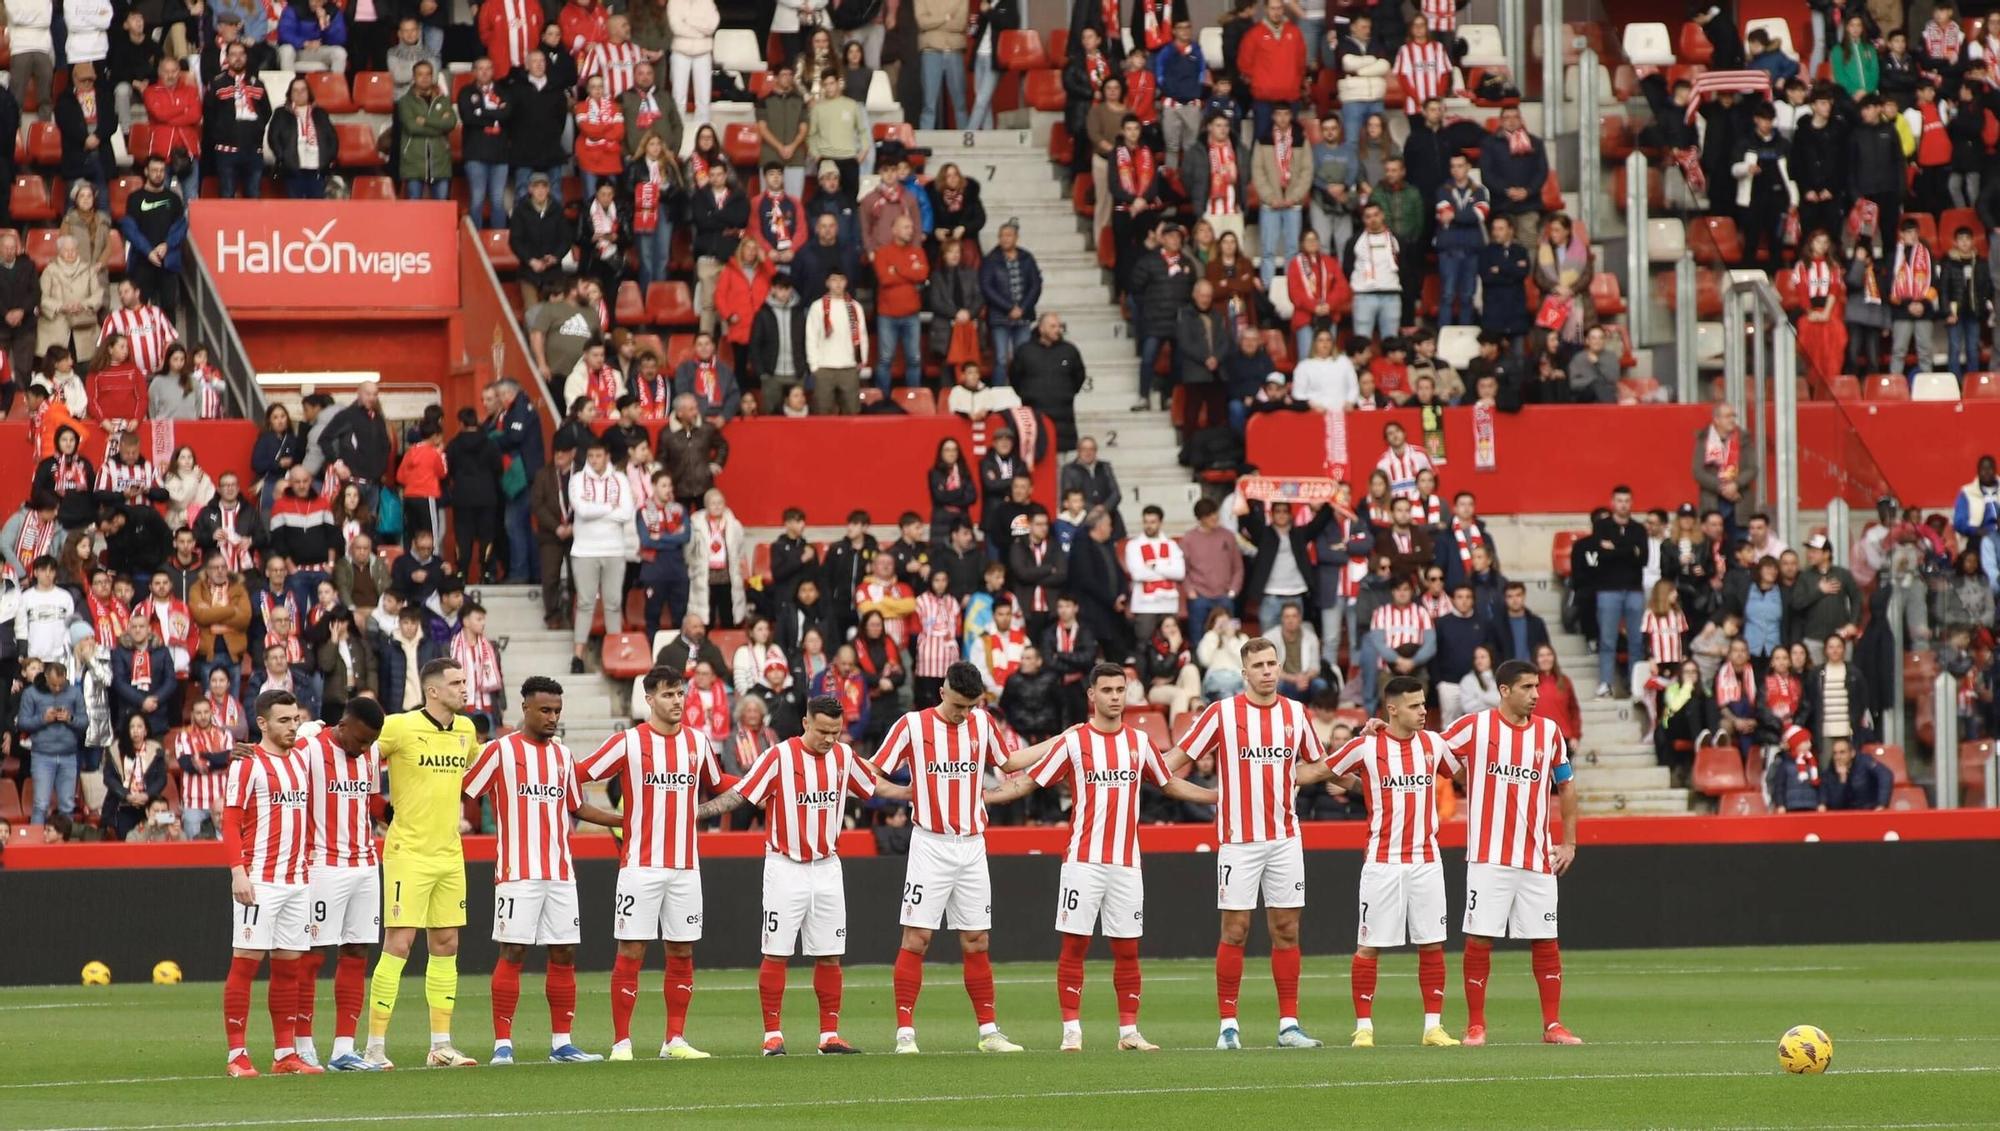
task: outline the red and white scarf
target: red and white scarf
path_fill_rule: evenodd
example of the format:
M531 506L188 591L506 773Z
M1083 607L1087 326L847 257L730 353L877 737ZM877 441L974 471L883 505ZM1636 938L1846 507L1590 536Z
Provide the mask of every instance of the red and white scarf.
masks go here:
M133 649L130 674L128 681L131 686L143 691L150 691L153 683L152 673L151 642L146 647Z
M721 394L717 361L713 358L705 360L697 358L695 362L695 373L694 388L697 398L705 406L719 403Z
M1471 552L1473 548L1486 546L1485 536L1476 523L1464 523L1454 517L1452 524L1452 529L1460 562L1469 572L1471 561Z
M1511 131L1502 131L1508 142L1510 155L1515 156L1527 156L1532 153L1533 143L1533 137L1524 127Z
M1835 273L1830 262L1824 258L1801 260L1795 270L1795 284L1815 307L1832 297Z
M470 633L461 631L452 639L451 656L468 674L468 707L483 709L492 704L494 694L502 688L502 676L495 646L485 637L474 639Z
M26 568L31 569L35 560L44 554L52 541L57 525L54 520L43 520L33 509L23 511L24 518L17 546L17 558Z
M212 367L204 365L195 371L194 378L201 392L200 419L207 420L224 418L224 407L222 393L222 382L219 372Z
M622 113L614 102L609 97L603 98L585 99L582 114L586 122L593 125L604 124L616 121L622 121Z
M233 731L244 724L243 709L239 701L232 695L226 695L219 700L212 695L207 697L207 701L211 704L216 726L224 730Z
M1106 44L1111 43L1115 37L1121 37L1121 27L1118 1L1114 0L1101 0L1100 13L1103 37Z
M1208 147L1211 171L1208 212L1212 215L1229 215L1238 212L1236 201L1237 173L1235 149L1232 143L1210 141Z
M233 572L241 571L250 564L250 546L247 539L241 539L237 530L238 517L243 505L239 502L235 504L218 503L219 533L225 536L216 538L218 549L229 569Z
M669 380L665 374L657 373L650 378L636 374L633 380L634 393L639 401L642 418L654 417L665 413L670 405L671 393Z
M1747 664L1740 672L1725 662L1719 669L1716 676L1715 697L1718 704L1726 706L1744 699L1751 694L1754 687L1754 672Z
M1290 179L1293 150L1293 145L1289 130L1278 131L1273 141L1273 151L1280 187L1288 185Z
M129 614L114 600L101 600L93 593L87 593L86 598L99 646L108 649L116 647L129 622Z
M1927 301L1931 290L1932 264L1929 250L1920 243L1912 245L1899 242L1896 247L1891 295L1891 301L1898 304Z
M639 510L641 520L645 523L649 536L656 541L671 533L681 530L685 522L685 510L679 503L671 501L663 505L656 502L649 502ZM642 549L641 556L643 560L650 561L657 559L658 551Z
M1313 306L1317 306L1328 292L1331 282L1331 258L1326 256L1301 254L1295 257L1294 263L1300 270L1299 277L1303 283Z
M1167 5L1163 0L1141 0L1143 38L1146 51L1150 54L1165 46L1171 38L1171 20L1166 11Z
M728 566L728 553L726 537L727 529L727 517L719 520L704 510L703 517L707 550L707 568L712 571L717 570L726 570Z
M1798 780L1815 788L1819 785L1820 773L1816 756L1811 747L1812 733L1795 725L1785 727L1781 741L1794 762Z
M1142 145L1135 147L1121 144L1116 150L1115 157L1119 182L1128 196L1143 197L1152 189L1155 166L1154 157L1149 147Z
M1740 463L1741 431L1737 430L1725 438L1711 425L1704 442L1704 466L1715 470L1719 478L1732 481L1736 476Z
M60 455L54 457L55 462L52 468L53 488L59 496L78 489L87 489L90 485L89 468L83 458L72 454Z
M1101 100L1103 83L1112 75L1111 62L1100 53L1087 54L1084 60L1087 78L1093 93L1093 100Z
M851 299L845 298L841 300L848 319L850 331L850 338L857 364L861 364L863 360L861 317L857 304ZM823 334L830 338L833 333L833 320L832 316L834 297L828 293L822 300Z

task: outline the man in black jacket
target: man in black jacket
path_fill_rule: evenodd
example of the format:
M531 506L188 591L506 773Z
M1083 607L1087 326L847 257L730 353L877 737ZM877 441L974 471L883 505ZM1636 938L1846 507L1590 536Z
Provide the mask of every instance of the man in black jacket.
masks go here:
M1075 422L1074 401L1087 379L1084 361L1076 346L1064 339L1065 328L1061 316L1045 312L1038 321L1035 338L1016 349L1010 369L1011 382L1024 404L1049 418L1056 430L1058 451L1073 451L1077 441Z
M27 386L34 365L40 292L36 266L22 250L19 236L12 229L0 230L0 350L6 353L17 378L0 395L5 404L1 408L11 408L15 386Z
M560 190L562 172L571 156L561 143L570 114L570 94L549 75L547 57L539 50L530 50L522 68L510 72L504 84L503 98L513 109L505 127L508 158L515 175L517 205L533 183L522 179L529 174L539 173L548 178L559 213L562 202Z
M809 373L805 348L805 322L807 305L797 295L790 271L780 270L773 276L766 301L753 317L749 345L750 372L739 375L746 390L752 380L758 383L764 411L770 413L777 412L789 388L804 382Z
M1187 389L1185 410L1188 414L1187 427L1190 433L1221 424L1225 417L1225 397L1221 367L1231 345L1227 312L1214 304L1214 286L1205 279L1196 279L1190 294L1191 302L1177 312L1174 340L1179 382Z
M1056 673L1060 681L1060 697L1064 726L1084 721L1086 707L1085 682L1088 673L1099 657L1099 641L1089 625L1080 618L1081 603L1075 594L1065 592L1055 600L1055 617L1039 635L1031 634L1031 639L1038 641L1049 668ZM1058 555L1062 553L1051 544L1052 552Z
M1631 520L1632 489L1622 484L1613 488L1610 515L1593 523L1591 540L1597 553L1595 605L1599 645L1598 660L1600 680L1595 692L1597 699L1612 696L1621 621L1632 649L1640 648L1645 599L1641 576L1647 557L1647 538L1643 525Z
M106 103L100 100L110 96L110 89L99 89L97 71L87 63L74 67L71 87L56 99L54 117L62 143L61 172L65 180L86 179L98 185L101 199L114 168L113 139L119 131L120 115L106 112ZM80 94L96 94L94 122L86 121ZM8 123L4 108L14 104L11 95L0 101L0 127ZM12 170L10 153L5 172L11 184ZM18 107L11 122L18 133Z
M674 641L661 648L655 659L656 666L663 667L690 675L699 663L708 662L713 670L719 673L730 670L719 648L707 634L705 620L696 614L689 613L684 616L680 634Z
M821 594L821 585L816 575L808 575L799 579L792 595L779 598L775 620L775 642L789 657L798 655L801 641L808 629L817 629L827 647L837 648L840 638L838 634L838 619Z
M1788 169L1801 197L1798 204L1801 233L1825 230L1838 240L1845 215L1847 174L1843 166L1848 154L1848 123L1833 116L1834 100L1833 88L1823 84L1814 88L1809 97L1810 117L1798 123L1792 138Z
M828 620L835 626L836 634L827 641L830 649L837 647L847 625L853 621L853 597L856 589L868 575L873 557L879 550L879 545L869 529L872 520L866 511L856 510L848 515L843 539L832 544L826 552L821 574Z
M388 469L392 446L386 419L380 408L378 385L370 380L357 387L354 401L336 416L321 441L321 449L329 461L339 460L345 463L354 480L362 486L365 499L372 509L380 485Z
M1050 518L1045 510L1036 504L1028 513L1028 534L1014 540L1007 552L1008 573L1018 604L1026 616L1024 627L1031 639L1039 639L1050 624L1056 607L1056 594L1066 583L1068 564L1066 553L1050 536Z
M535 288L538 298L546 299L566 282L561 261L573 248L573 229L566 217L548 173L537 171L528 176L528 187L524 198L517 200L507 220L511 249L519 262L518 276Z
M209 80L205 92L203 113L209 158L220 179L220 195L225 198L257 198L264 167L262 152L266 127L271 115L270 96L257 74L248 70L247 47L239 41L226 46L223 69Z
M813 225L814 238L801 247L792 264L795 288L802 303L808 305L823 297L827 289L827 276L837 272L850 281L859 278L859 240L844 238L841 231L841 219L837 213L808 211L809 222ZM824 195L815 198L816 202L824 199Z
M692 198L692 241L696 262L697 290L695 299L704 332L715 332L717 321L714 299L717 278L723 265L733 256L750 222L749 204L746 194L729 184L729 166L722 161L709 167L706 185L694 187Z
M117 574L138 577L148 575L161 568L171 550L171 535L163 519L155 508L149 505L120 503L99 513L98 530L106 541L104 563Z
M1131 271L1130 292L1140 344L1139 399L1131 408L1135 412L1151 410L1155 365L1164 346L1173 340L1180 312L1189 305L1198 270L1192 259L1182 254L1182 229L1171 223L1159 229L1160 250L1140 256Z
M1130 584L1113 544L1114 530L1111 514L1096 507L1086 520L1085 536L1075 540L1070 547L1065 596L1075 596L1079 605L1079 618L1104 647L1107 656L1118 662L1134 657L1132 625L1124 612Z
M492 59L482 58L475 62L471 80L457 95L457 111L462 128L462 161L471 190L470 216L475 225L486 229L506 226L505 196L508 173L508 141L506 128L514 109L505 89L494 80Z
M1532 663L1535 652L1543 644L1551 643L1545 621L1527 607L1525 583L1510 580L1504 588L1504 606L1492 623L1493 642L1497 650L1495 656L1496 663L1514 660Z
M1847 166L1851 196L1868 198L1878 206L1877 225L1869 241L1878 250L1895 240L1906 182L1905 159L1896 122L1898 111L1892 102L1879 96L1863 96L1858 102L1861 123L1853 129L1848 150Z
M1287 600L1300 603L1309 620L1317 604L1317 570L1311 565L1310 548L1334 515L1331 506L1321 506L1304 526L1297 525L1291 504L1281 504L1267 513L1263 503L1238 502L1239 531L1251 540L1256 549L1243 588L1243 608L1255 599L1258 603L1260 629L1267 631L1277 625L1283 605Z

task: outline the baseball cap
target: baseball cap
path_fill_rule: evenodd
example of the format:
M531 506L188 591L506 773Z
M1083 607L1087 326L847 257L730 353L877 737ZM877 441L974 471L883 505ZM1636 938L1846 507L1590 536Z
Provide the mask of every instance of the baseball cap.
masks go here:
M822 159L816 170L818 176L840 176L840 169L836 162L831 159Z
M1677 508L1677 515L1684 517L1698 517L1698 510L1694 504L1684 502Z
M1814 534L1807 540L1806 544L1809 549L1826 550L1830 548L1831 544L1825 534Z

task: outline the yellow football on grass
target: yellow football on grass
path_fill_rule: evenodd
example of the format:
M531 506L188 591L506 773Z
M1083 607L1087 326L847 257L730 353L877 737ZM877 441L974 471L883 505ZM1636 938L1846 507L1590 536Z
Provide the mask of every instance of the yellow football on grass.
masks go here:
M109 985L111 981L111 972L108 966L99 961L90 961L82 968L81 975L82 984L88 986L100 986Z
M1787 1072L1795 1074L1819 1074L1824 1072L1830 1064L1833 1050L1831 1040L1824 1031L1814 1026L1804 1025L1790 1028L1779 1041L1779 1061Z
M181 969L174 961L166 960L156 964L152 972L152 979L155 984L164 985L180 984L183 977Z

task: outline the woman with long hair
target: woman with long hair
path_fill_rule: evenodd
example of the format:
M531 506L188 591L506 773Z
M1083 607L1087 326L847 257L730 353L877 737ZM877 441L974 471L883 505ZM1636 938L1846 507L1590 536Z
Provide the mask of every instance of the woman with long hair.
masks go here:
M192 383L200 398L200 419L221 419L228 416L227 383L213 359L213 352L207 344L190 340L187 344L188 354L188 370Z
M712 167L718 165L728 168L730 163L720 142L718 133L712 125L703 124L696 130L691 150L685 162L689 182L697 191L707 183L707 172Z
M927 187L931 204L932 228L931 236L941 243L947 240L965 241L969 257L977 256L987 218L981 199L980 183L965 175L957 163L946 163Z
M100 344L97 362L86 381L92 419L134 421L144 417L148 410L148 384L150 375L143 373L133 359L130 339L124 334L114 332L106 335Z
M111 828L113 839L123 840L145 820L147 808L152 798L163 795L168 783L166 761L161 743L152 737L146 715L134 712L105 756L102 770L106 791L103 820Z
M1657 761L1670 769L1670 784L1679 789L1686 786L1696 750L1719 723L1716 706L1701 678L1700 666L1694 659L1688 659L1675 666L1673 677L1659 690L1657 720L1652 733Z
M1532 258L1532 279L1542 294L1544 306L1553 301L1567 303L1569 313L1555 335L1571 345L1581 342L1586 331L1599 323L1594 303L1584 292L1591 278L1590 246L1575 230L1566 213L1552 213L1544 223ZM1549 331L1537 329L1537 333L1548 336Z
M1490 709L1497 709L1500 705L1500 696L1495 673L1496 668L1493 650L1486 643L1474 646L1470 670L1459 682L1459 694L1454 714L1441 720L1447 725L1456 718Z
M364 493L358 484L348 481L341 486L332 505L332 516L340 531L340 547L347 547L357 534L367 534L373 538L376 534L376 514L366 501Z
M1832 238L1825 230L1815 230L1807 237L1805 251L1793 268L1792 290L1802 306L1797 325L1798 350L1807 362L1809 376L1816 377L1822 387L1842 372L1847 349L1845 268L1832 251Z
M798 55L796 70L797 84L810 107L820 97L820 79L827 73L841 74L841 59L834 46L832 31L825 26L815 27L806 38L805 45ZM865 101L866 91L855 94L856 101Z
M1101 240L1103 232L1110 226L1112 213L1111 183L1112 177L1111 158L1122 133L1122 121L1131 112L1126 103L1126 87L1123 78L1114 74L1103 79L1098 85L1098 98L1085 117L1086 140L1090 150L1095 200L1093 219L1093 240Z
M80 178L73 182L69 195L70 206L63 216L60 227L61 233L76 238L79 258L98 267L100 275L104 274L102 267L116 223L105 208L100 188L89 180ZM83 356L87 362L89 355L86 351Z
M733 687L739 696L747 696L754 688L767 685L766 674L773 666L790 669L790 663L774 640L774 629L771 620L761 616L752 616L747 626L745 643L738 648L731 661ZM779 686L789 685L789 679Z
M251 456L252 473L256 476L261 509L268 516L274 499L291 467L304 461L306 457L305 435L294 423L289 409L282 403L273 403L266 408L264 426L255 443Z
M1145 642L1139 658L1141 680L1146 689L1146 702L1166 707L1169 720L1203 706L1202 670L1196 662L1193 650L1183 631L1179 617L1170 615L1162 617L1152 637Z
M809 626L801 633L796 650L789 658L789 663L795 679L809 687L829 668L831 660L825 649L825 638L818 626Z
M1380 113L1372 113L1365 118L1359 135L1354 144L1355 158L1358 164L1359 187L1363 193L1382 181L1387 160L1401 156L1401 150L1395 143L1388 129L1385 116Z
M687 185L680 161L658 134L649 133L641 144L639 153L626 167L626 181L630 194L630 221L632 238L637 245L640 259L640 286L642 292L654 282L664 281L668 275L674 226L686 197Z
M869 719L864 735L871 748L879 743L899 714L894 708L898 691L908 676L902 651L886 631L886 623L880 611L871 610L863 616L854 645L855 663L868 685Z
M751 331L758 311L764 307L775 273L774 265L766 258L762 244L756 239L747 237L740 240L735 253L718 271L715 281L714 300L720 337L732 348L732 364L741 382L747 382L754 367L749 346Z
M978 500L978 482L963 456L963 450L957 438L947 436L940 441L928 477L928 484L932 507L930 526L933 538L942 538L961 519L968 520L972 509Z
M1216 235L1213 225L1205 218L1197 218L1191 228L1189 236L1184 246L1184 250L1194 261L1205 278L1208 265L1212 262L1216 253Z
M76 429L66 425L57 429L54 441L55 453L39 462L35 471L32 486L34 494L49 493L59 500L58 521L66 530L78 530L96 521L95 470L90 460L80 453L80 435Z
M1376 532L1386 530L1391 524L1391 511L1394 498L1388 474L1378 467L1370 473L1366 492L1357 511Z
M633 242L630 221L625 205L620 199L615 174L590 175L595 182L584 206L579 212L574 241L583 250L578 271L595 279L607 293L615 293L623 272L627 250Z
M1292 379L1292 395L1295 400L1303 400L1314 407L1330 411L1345 411L1358 402L1358 384L1352 363L1342 364L1342 358L1332 329L1311 330L1310 344L1298 361ZM1303 336L1309 327L1300 331Z
M149 417L158 420L198 420L201 415L201 393L196 387L189 366L189 356L186 344L177 342L170 346L164 356L161 372L151 378L148 389Z
M167 491L168 503L165 518L170 531L192 525L194 519L216 494L215 485L208 473L200 467L192 447L184 445L175 450L169 465L161 476L161 486Z
M1648 595L1640 627L1646 645L1645 658L1633 662L1630 684L1640 715L1640 735L1642 739L1653 731L1652 716L1655 710L1658 688L1666 677L1656 674L1674 669L1686 656L1685 646L1688 630L1687 620L1680 606L1679 589L1673 580L1662 579L1655 582Z
M1241 663L1240 650L1245 638L1240 623L1227 606L1216 606L1210 610L1197 651L1197 659L1203 670L1201 685L1204 694L1210 702L1241 692L1245 685Z
M318 106L310 84L302 74L291 80L284 97L284 103L271 114L266 130L266 138L288 197L297 200L325 199L328 173L333 169L339 146L335 125L327 111Z
M72 417L80 419L88 415L89 395L83 379L76 371L76 359L71 350L60 344L48 348L42 357L34 378L35 382L47 386L52 400L60 400Z
M1534 661L1539 677L1539 697L1533 712L1534 717L1552 719L1568 742L1580 740L1582 729L1582 719L1574 685L1562 671L1554 647L1545 643L1536 647Z
M1215 257L1206 266L1205 276L1214 289L1214 303L1228 312L1231 333L1236 334L1258 322L1258 298L1263 288L1255 259L1243 253L1238 235L1232 231L1224 231L1217 240Z

